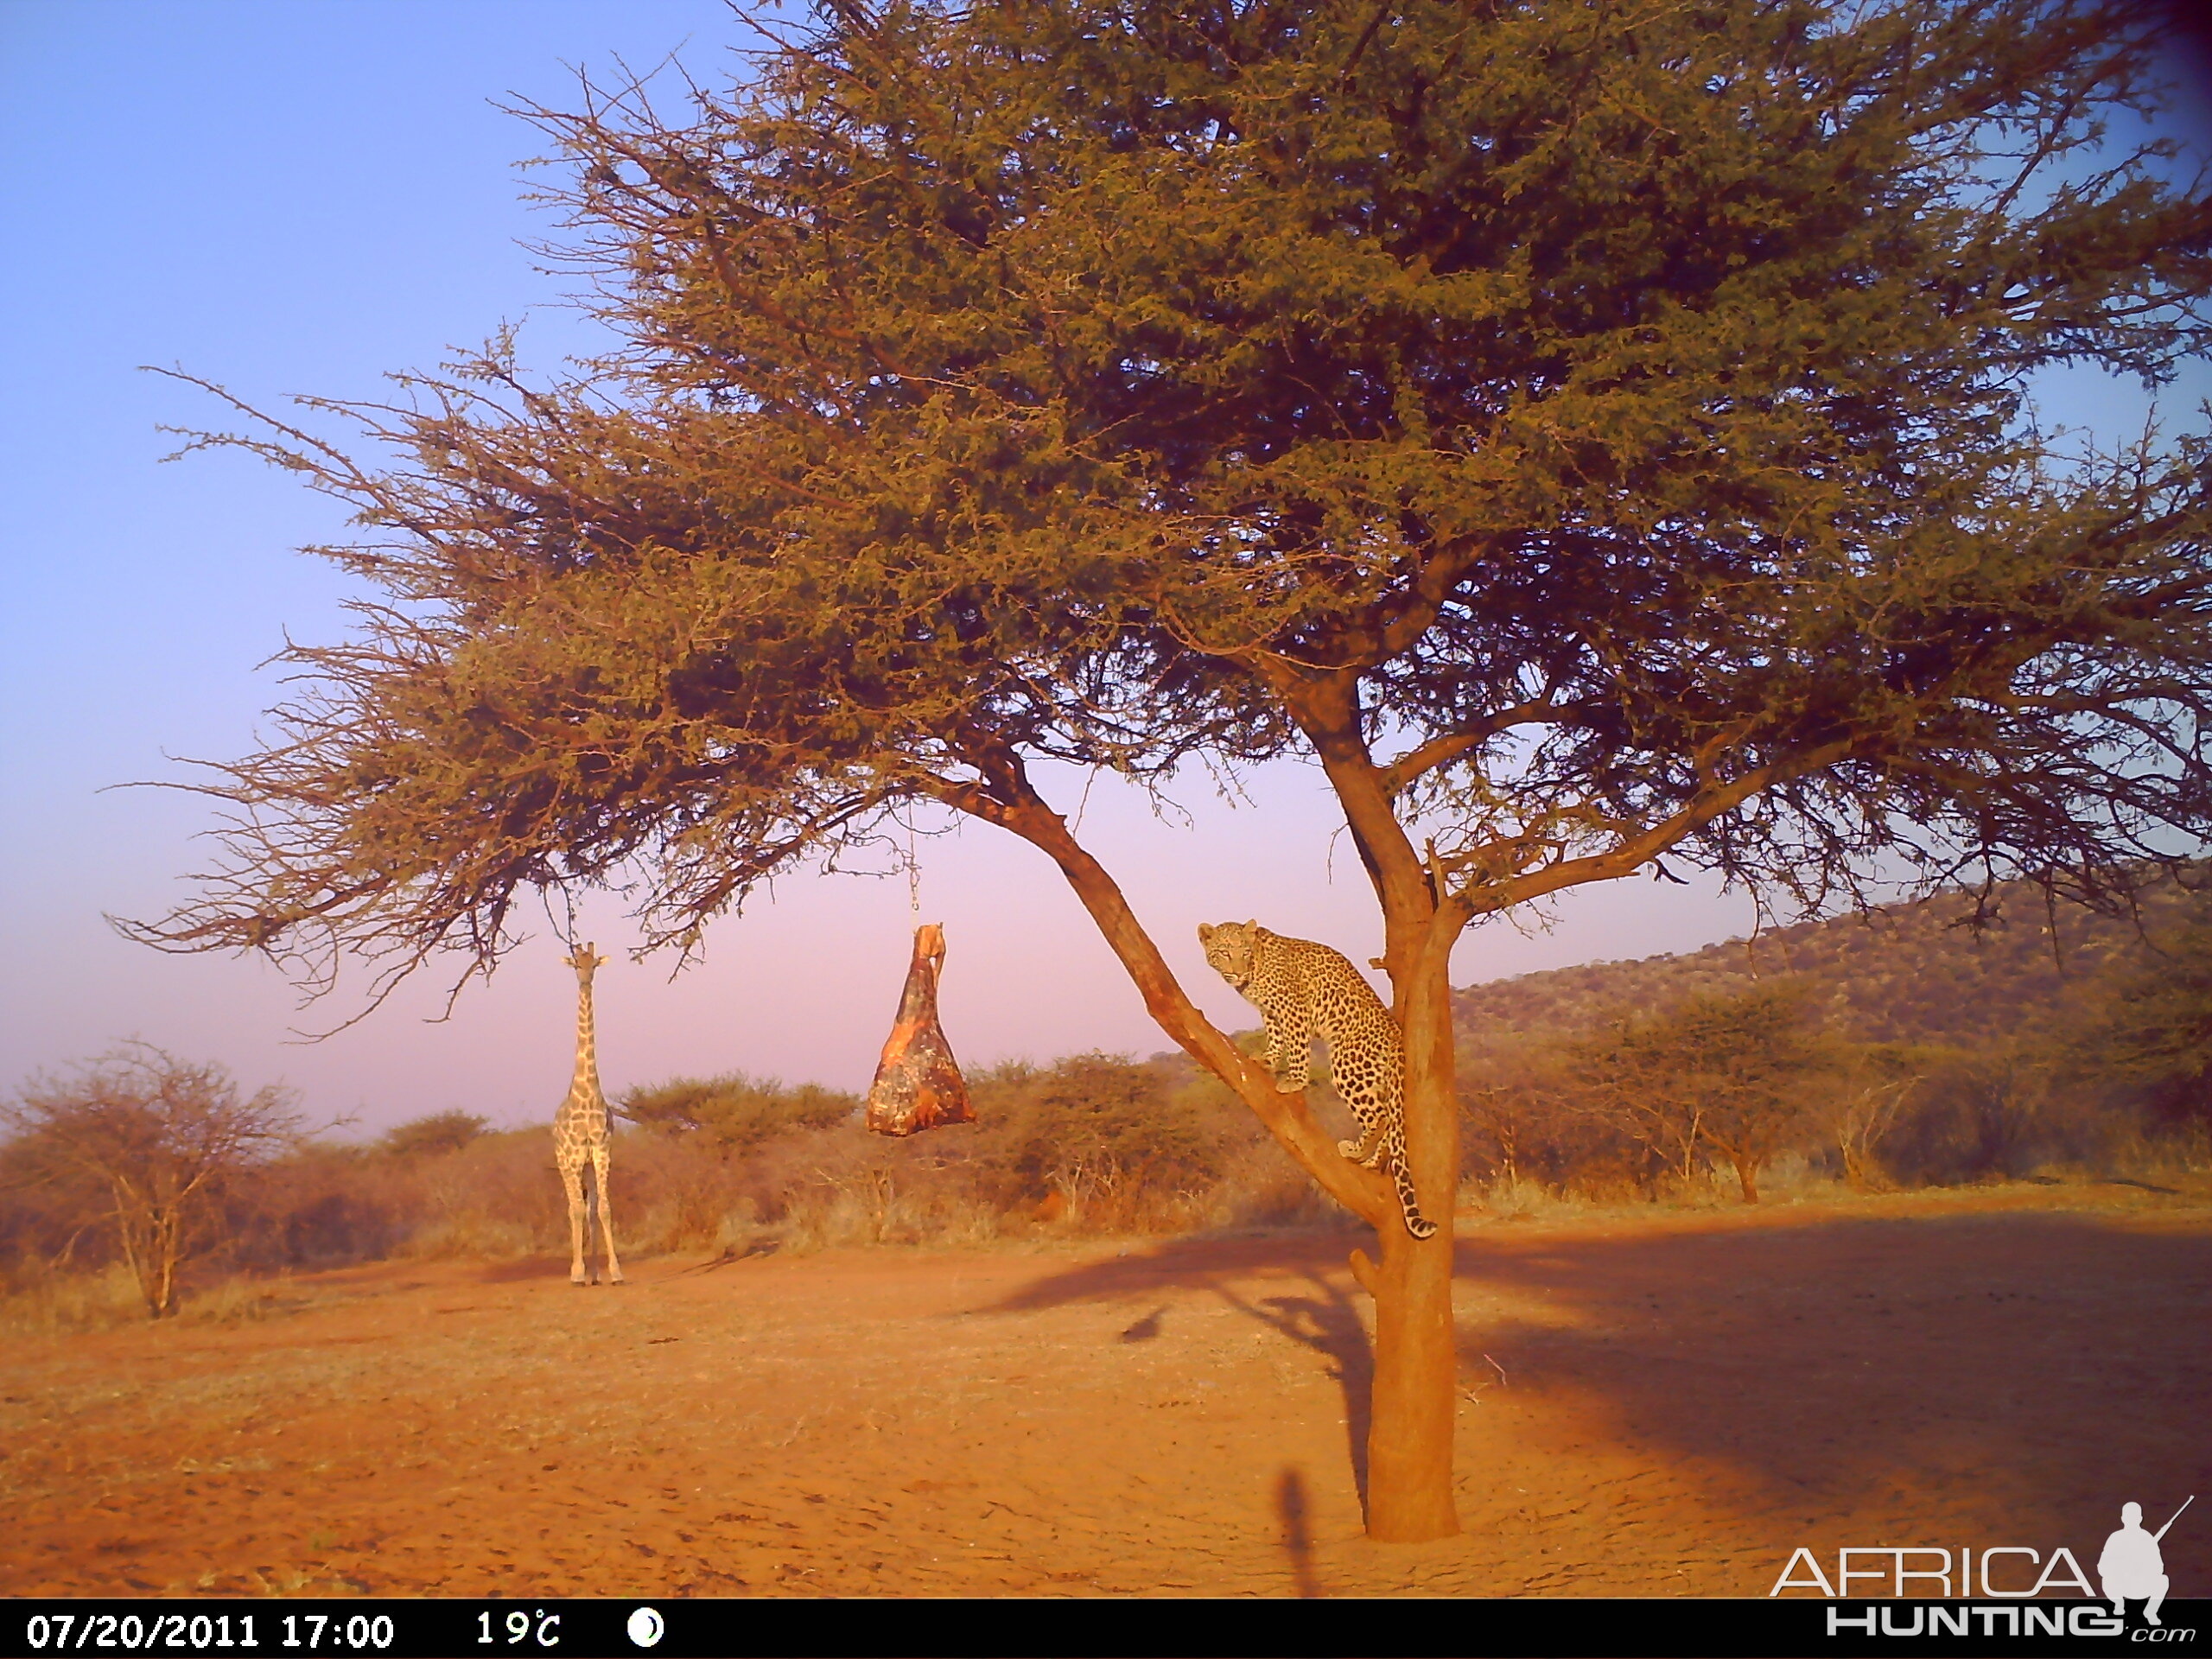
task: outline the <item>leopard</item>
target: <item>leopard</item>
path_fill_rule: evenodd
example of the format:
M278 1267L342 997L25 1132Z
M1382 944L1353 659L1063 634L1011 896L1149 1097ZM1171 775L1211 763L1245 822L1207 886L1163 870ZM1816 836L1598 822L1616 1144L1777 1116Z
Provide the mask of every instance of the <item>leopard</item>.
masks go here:
M1397 1024L1373 988L1344 956L1324 944L1285 937L1250 922L1198 925L1207 963L1263 1014L1266 1065L1285 1091L1302 1091L1309 1083L1311 1041L1318 1036L1328 1045L1330 1080L1357 1116L1361 1138L1337 1143L1340 1155L1363 1166L1378 1168L1395 1185L1407 1230L1417 1241L1434 1236L1438 1225L1422 1216L1406 1161L1402 1095L1403 1046Z

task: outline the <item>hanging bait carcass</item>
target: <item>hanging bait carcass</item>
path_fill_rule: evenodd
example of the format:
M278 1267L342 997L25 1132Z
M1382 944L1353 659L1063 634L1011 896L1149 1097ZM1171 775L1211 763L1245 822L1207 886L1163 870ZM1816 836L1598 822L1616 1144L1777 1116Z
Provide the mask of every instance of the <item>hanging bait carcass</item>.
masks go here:
M868 1098L865 1122L869 1131L893 1136L904 1136L936 1127L976 1121L966 1087L938 1017L938 982L946 948L941 926L931 923L918 927L893 1030L886 1044Z

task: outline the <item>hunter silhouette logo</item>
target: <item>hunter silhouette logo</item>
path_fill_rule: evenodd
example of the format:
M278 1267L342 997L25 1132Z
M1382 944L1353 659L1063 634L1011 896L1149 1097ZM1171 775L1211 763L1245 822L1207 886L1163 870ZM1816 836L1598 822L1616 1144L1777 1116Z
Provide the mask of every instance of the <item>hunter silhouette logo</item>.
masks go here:
M2168 1592L2169 1585L2159 1546L2166 1533L2194 1500L2193 1493L2156 1534L2145 1533L2141 1525L2141 1505L2131 1501L2121 1507L2121 1528L2110 1535L2098 1561L2102 1590L2115 1616L2124 1616L2126 1599L2141 1598L2146 1602L2142 1613L2147 1624L2159 1626L2158 1610Z

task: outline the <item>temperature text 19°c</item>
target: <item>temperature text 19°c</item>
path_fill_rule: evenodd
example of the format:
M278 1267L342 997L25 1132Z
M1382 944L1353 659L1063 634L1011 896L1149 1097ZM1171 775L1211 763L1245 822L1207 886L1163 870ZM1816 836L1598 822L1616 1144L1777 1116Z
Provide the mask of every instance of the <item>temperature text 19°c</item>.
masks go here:
M530 1642L538 1648L550 1649L559 1644L560 1614L537 1611L535 1615L518 1609L505 1614L501 1631L495 1632L491 1612L480 1613L479 1646L500 1642L511 1646Z

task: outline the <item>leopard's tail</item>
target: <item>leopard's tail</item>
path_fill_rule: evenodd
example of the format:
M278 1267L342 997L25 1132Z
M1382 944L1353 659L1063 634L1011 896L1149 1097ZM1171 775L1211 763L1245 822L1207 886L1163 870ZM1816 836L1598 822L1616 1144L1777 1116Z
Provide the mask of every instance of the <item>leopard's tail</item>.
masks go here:
M1391 1173L1400 1201L1404 1221L1408 1234L1416 1240L1425 1240L1434 1236L1439 1230L1437 1224L1425 1218L1421 1212L1417 1196L1402 1158L1391 1160Z

